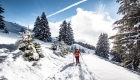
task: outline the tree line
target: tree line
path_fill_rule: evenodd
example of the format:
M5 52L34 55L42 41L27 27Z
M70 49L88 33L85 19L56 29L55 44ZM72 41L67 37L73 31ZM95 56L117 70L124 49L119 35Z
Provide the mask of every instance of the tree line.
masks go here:
M41 41L52 42L51 39L52 41L51 36L51 34L48 21L46 17L45 12L43 12L40 18L39 15L36 19L36 22L35 20L33 31L35 34L34 36L38 39L43 40ZM74 43L74 37L72 28L70 23L68 23L64 20L60 26L58 40L59 38L59 41L63 40L66 44L70 45Z

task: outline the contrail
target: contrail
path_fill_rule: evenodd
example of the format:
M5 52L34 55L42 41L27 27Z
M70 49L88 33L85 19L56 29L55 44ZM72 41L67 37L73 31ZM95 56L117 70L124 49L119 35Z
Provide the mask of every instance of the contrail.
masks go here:
M48 17L50 17L59 13L64 11L73 7L86 1L88 0L82 0L80 1L75 3L62 9L54 13L47 16Z
M101 4L99 8L98 14L102 13L105 7L105 5Z

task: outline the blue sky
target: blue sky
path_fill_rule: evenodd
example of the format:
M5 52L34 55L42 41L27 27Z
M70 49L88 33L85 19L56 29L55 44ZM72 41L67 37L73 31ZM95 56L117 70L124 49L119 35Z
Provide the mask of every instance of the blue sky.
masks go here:
M33 23L35 21L36 17L41 15L43 11L47 14L45 15L49 15L58 11L62 9L75 3L81 1L79 0L1 0L1 4L4 9L5 9L5 13L3 15L5 18L5 20L13 22L20 22L26 25ZM120 18L117 16L120 16L116 14L119 6L119 4L114 1L116 0L88 0L84 2L77 5L62 12L52 16L48 18L48 21L53 21L55 22L63 20L72 16L76 14L76 9L79 7L85 10L96 12L98 12L100 8L101 10L101 5L104 6L103 12L104 11L105 13L105 11L109 12L111 17L115 19L116 19ZM115 3L115 9L112 9L112 5L113 7ZM114 11L111 11L112 10Z
M117 12L120 5L117 2L116 4L116 0L1 0L1 4L4 9L5 9L5 13L3 13L4 19L7 21L13 22L27 27L29 24L29 28L33 28L35 26L33 26L37 16L41 16L42 12L44 11L48 17L47 18L49 22L50 29L51 31L52 37L55 37L59 35L59 27L63 20L71 21L73 32L74 30L74 36L76 41L84 41L95 46L98 40L99 35L102 33L106 33L110 36L109 37L115 34L117 32L112 30L113 29L113 25L112 25L114 22L122 17L122 15L118 15Z

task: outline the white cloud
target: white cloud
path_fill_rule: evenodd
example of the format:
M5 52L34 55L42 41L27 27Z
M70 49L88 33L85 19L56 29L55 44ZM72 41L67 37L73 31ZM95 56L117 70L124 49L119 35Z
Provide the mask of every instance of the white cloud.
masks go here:
M91 44L95 46L96 46L98 39L99 35L102 33L106 33L110 36L115 34L116 32L117 31L112 31L113 28L112 25L115 20L111 19L111 18L108 13L104 14L95 14L95 13L91 11L87 11L80 8L77 8L77 14L72 17L71 20L72 27L74 32L74 36L76 40L82 40L86 41L86 42Z
M53 38L54 37L58 37L59 35L59 30L60 26L59 28L60 24L62 24L62 22L49 22L50 31Z
M30 29L33 29L34 28L34 24L30 24L28 25Z

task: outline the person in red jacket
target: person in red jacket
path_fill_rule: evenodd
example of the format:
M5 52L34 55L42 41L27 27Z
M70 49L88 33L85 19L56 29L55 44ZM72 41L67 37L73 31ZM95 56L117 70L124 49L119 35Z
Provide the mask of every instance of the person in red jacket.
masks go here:
M74 53L74 55L76 59L76 66L79 62L80 65L79 59L79 56L82 54L80 52L77 48Z

